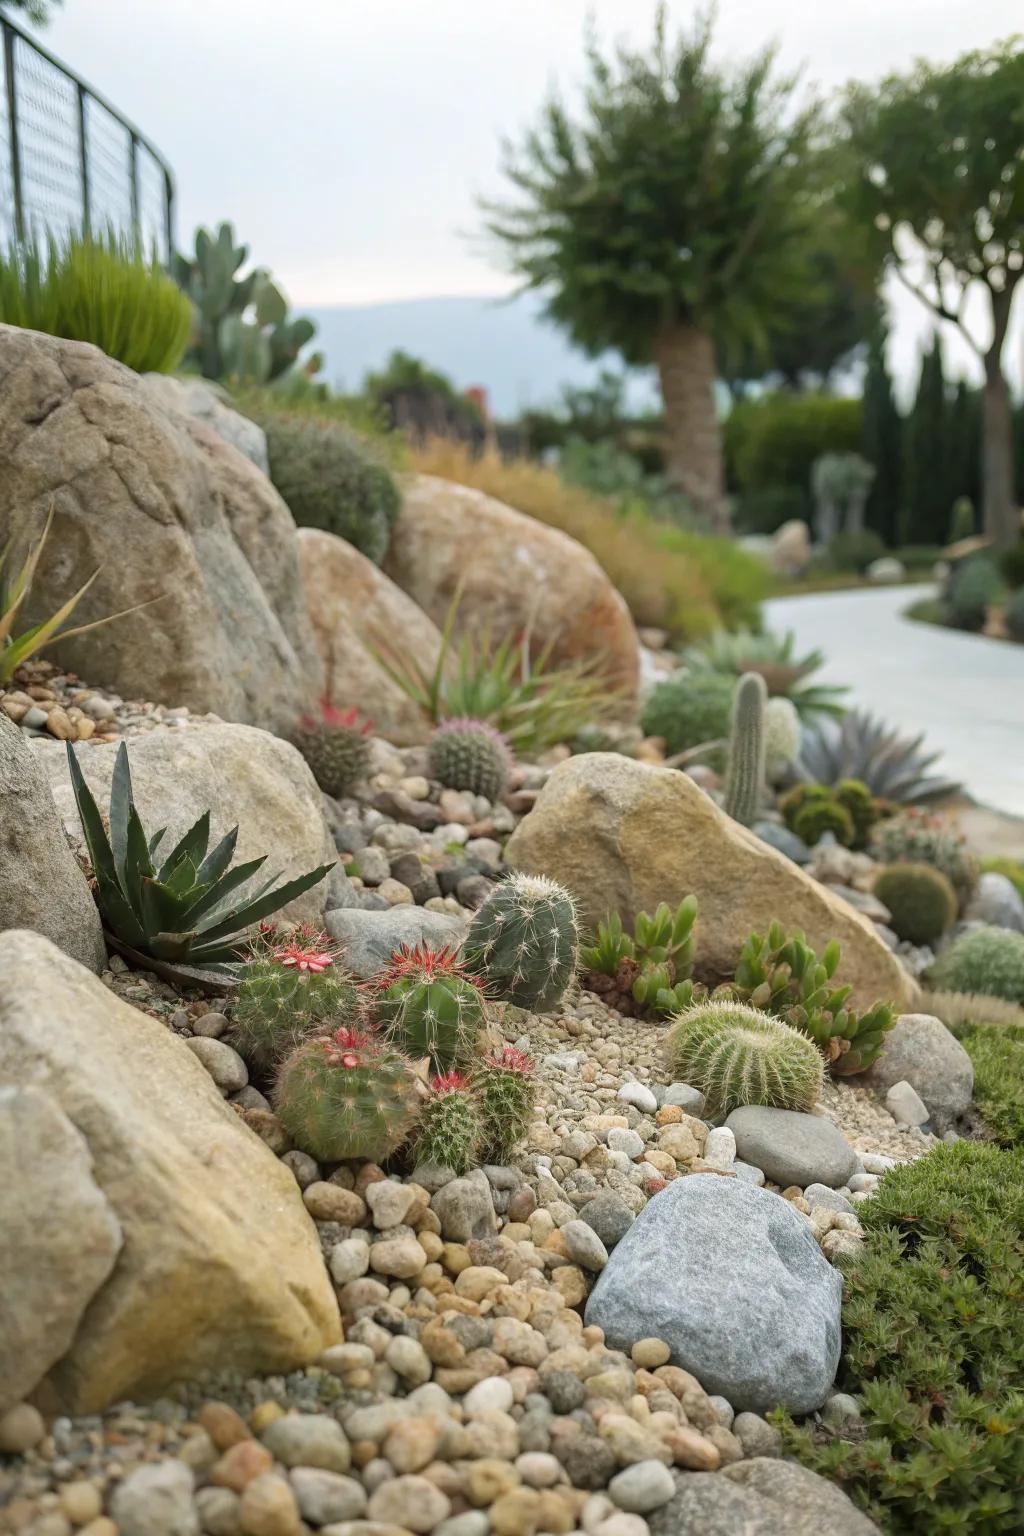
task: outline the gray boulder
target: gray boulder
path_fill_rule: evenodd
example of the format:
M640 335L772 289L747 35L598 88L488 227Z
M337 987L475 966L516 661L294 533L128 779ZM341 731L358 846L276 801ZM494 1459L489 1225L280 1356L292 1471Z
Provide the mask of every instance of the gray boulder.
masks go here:
M725 1124L734 1132L738 1157L763 1170L767 1178L783 1187L818 1183L840 1188L859 1167L858 1155L831 1121L811 1114L757 1106L746 1106L733 1110Z
M344 962L347 969L359 979L367 979L377 973L402 944L426 943L434 947L459 946L469 925L462 919L410 905L399 905L383 911L371 911L354 908L339 907L328 911L325 918L326 927L332 938L344 946Z
M846 1494L835 1484L793 1462L759 1456L727 1466L719 1473L674 1472L677 1493L671 1501L647 1516L651 1536L827 1536L879 1536L878 1527L855 1507Z
M163 374L149 373L141 376L143 384L166 409L190 416L212 428L219 436L247 458L265 475L270 475L266 437L258 424L231 407L223 396L223 391L209 380L198 378L177 378Z
M809 1412L821 1406L834 1379L840 1352L841 1277L823 1256L804 1219L778 1196L748 1184L708 1173L679 1178L648 1203L611 1255L588 1301L585 1322L602 1327L610 1347L628 1351L640 1338L658 1337L671 1347L672 1361L694 1374L708 1393L724 1396L738 1410L761 1412L782 1404L797 1412Z
M1004 874L993 871L982 873L964 913L965 920L1009 929L1024 933L1024 900L1013 883Z
M966 1050L938 1018L923 1014L904 1014L887 1037L883 1052L873 1065L858 1080L884 1097L897 1083L908 1082L926 1106L929 1119L939 1135L950 1129L971 1105L974 1083L973 1065Z
M30 928L54 942L67 954L95 972L103 968L106 957L99 914L85 878L68 845L43 767L27 736L5 716L0 713L0 890L3 928Z

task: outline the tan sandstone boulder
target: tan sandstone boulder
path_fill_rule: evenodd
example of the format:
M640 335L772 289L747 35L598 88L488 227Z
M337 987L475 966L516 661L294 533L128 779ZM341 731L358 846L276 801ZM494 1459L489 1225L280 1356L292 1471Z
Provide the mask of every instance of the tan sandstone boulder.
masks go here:
M593 926L610 911L617 911L630 927L638 911L653 911L661 900L675 906L690 892L699 898L695 953L699 970L721 978L732 973L743 941L752 930L764 932L775 918L791 929L802 929L816 950L835 937L843 948L838 980L852 984L858 1005L891 999L901 1004L910 1002L914 989L905 972L865 919L842 900L730 818L684 774L608 753L575 756L555 768L530 814L522 820L507 845L506 858L515 869L547 875L565 884L576 896L585 923Z
M311 772L295 746L254 727L221 723L157 731L132 737L127 743L135 800L148 834L166 826L165 846L169 849L208 808L211 812L211 837L216 840L236 824L240 827L234 862L243 862L265 853L269 857L259 879L280 871L288 879L338 858L324 814L322 797ZM40 756L65 827L77 842L82 840L63 743L38 740L32 750ZM88 742L75 749L79 763L101 810L106 813L118 744ZM296 920L317 919L325 908L326 879L287 906L283 914Z
M337 1307L314 1228L293 1175L225 1102L194 1054L168 1028L120 1001L99 981L36 933L11 931L0 934L0 1080L41 1090L57 1103L87 1142L94 1179L124 1236L115 1266L84 1312L73 1341L35 1394L43 1410L90 1414L119 1399L152 1396L174 1382L214 1368L254 1373L289 1371L311 1362L341 1337ZM51 1213L39 1202L38 1220L47 1223Z
M228 719L286 730L319 691L320 675L299 578L296 527L285 504L262 472L206 424L167 406L139 376L90 346L0 325L0 545L11 533L27 538L40 530L51 502L56 510L53 526L25 619L37 621L50 615L99 566L102 572L76 611L76 622L87 622L159 596L149 608L81 637L59 642L48 654L94 683L112 687L123 695L214 712Z
M591 554L570 537L476 490L431 476L410 476L403 488L403 501L384 566L386 572L439 626L443 624L456 589L463 587L457 627L476 636L488 630L495 639L529 628L540 646L552 641L554 661L604 656L604 675L630 699L636 698L641 650L628 607Z
M357 707L371 718L377 733L402 746L426 742L432 727L427 716L381 666L374 652L406 654L428 673L435 669L442 644L438 627L408 595L350 543L326 531L303 527L298 533L300 565L315 642L324 668L326 694L332 704L342 709Z

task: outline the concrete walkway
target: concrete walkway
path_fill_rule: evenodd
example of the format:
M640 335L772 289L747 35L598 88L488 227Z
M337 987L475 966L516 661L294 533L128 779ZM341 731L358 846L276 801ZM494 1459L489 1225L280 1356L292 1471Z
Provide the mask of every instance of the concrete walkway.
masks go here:
M902 610L930 593L925 586L903 586L783 598L765 605L765 625L775 631L795 630L799 652L820 647L827 660L818 677L851 685L850 702L913 735L923 731L931 747L944 753L939 769L958 780L979 803L1024 818L1024 647L906 620Z

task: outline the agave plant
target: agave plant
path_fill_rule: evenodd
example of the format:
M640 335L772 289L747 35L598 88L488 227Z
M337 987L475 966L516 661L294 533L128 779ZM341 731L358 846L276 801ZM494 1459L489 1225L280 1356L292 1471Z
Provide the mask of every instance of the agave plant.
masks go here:
M840 725L804 733L798 767L799 774L810 782L833 786L846 779L859 780L867 786L875 797L899 803L917 803L954 794L960 787L959 783L927 772L941 754L923 749L923 735L904 737L894 728L863 711L853 710L846 714Z
M808 677L823 665L825 655L818 649L799 656L795 655L795 634L791 631L782 635L741 630L736 632L718 631L685 653L685 658L691 668L738 676L751 672L762 675L770 696L789 698L804 721L809 722L821 716L838 718L844 714L843 695L849 690L841 685L807 682Z
M166 828L147 838L134 802L127 748L122 741L117 754L111 787L108 834L70 743L66 744L72 785L96 881L96 899L110 943L135 956L201 968L217 966L244 956L244 930L270 915L323 879L333 866L329 863L277 886L277 875L239 899L235 896L261 871L266 855L230 868L239 829L235 827L210 848L210 812L204 813L157 866L155 856Z

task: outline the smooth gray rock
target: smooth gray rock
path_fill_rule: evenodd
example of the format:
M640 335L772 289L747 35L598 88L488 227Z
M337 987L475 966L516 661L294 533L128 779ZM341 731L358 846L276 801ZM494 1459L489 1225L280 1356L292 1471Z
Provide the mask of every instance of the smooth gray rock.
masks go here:
M120 1536L199 1536L199 1519L193 1498L194 1474L183 1461L168 1460L163 1462L141 1466L127 1476L114 1493L110 1508Z
M879 1528L860 1512L837 1485L791 1461L760 1457L735 1463L716 1473L674 1472L677 1492L671 1501L647 1516L651 1536L879 1536Z
M800 867L810 863L811 851L806 842L782 824L766 821L760 821L754 824L752 830L758 838L784 855Z
M965 920L1005 928L1024 933L1024 900L1013 883L1003 874L993 871L981 874L964 913Z
M823 1256L805 1220L778 1196L748 1184L701 1173L675 1181L648 1203L612 1254L587 1303L586 1322L603 1328L609 1347L627 1350L641 1338L660 1337L672 1349L672 1361L695 1375L708 1393L725 1396L735 1409L761 1412L783 1403L798 1413L819 1408L833 1382L840 1352L841 1277Z
M629 1230L635 1219L634 1213L622 1198L613 1192L605 1190L586 1203L579 1211L580 1219L591 1227L609 1251L615 1247Z
M403 944L427 943L433 947L458 946L465 934L467 925L462 919L410 905L401 905L382 911L368 911L357 908L336 908L327 912L324 921L330 936L343 946L343 959L346 969L360 979L367 979L377 973L388 961L392 953Z
M737 1157L762 1169L768 1179L784 1188L798 1184L802 1189L815 1182L840 1188L859 1167L857 1154L834 1124L823 1117L805 1113L758 1106L744 1106L733 1111L725 1121L736 1137Z
M920 1126L926 1124L929 1118L928 1108L912 1085L906 1081L901 1081L892 1085L885 1094L885 1106L898 1124L910 1126Z
M252 462L265 476L269 475L268 457L265 433L257 424L231 407L225 394L220 387L205 379L195 378L180 378L154 373L141 374L141 382L161 403L166 409L175 410L203 422Z
M490 1185L480 1169L466 1177L456 1178L446 1183L432 1196L431 1205L441 1224L442 1234L446 1241L463 1243L492 1235L497 1225Z
M823 1209L850 1214L856 1214L855 1206L845 1195L825 1184L817 1183L805 1187L804 1196L811 1210Z
M970 1056L961 1044L938 1018L923 1014L903 1014L886 1038L884 1049L876 1062L858 1080L882 1096L898 1082L908 1082L927 1106L928 1116L940 1135L955 1124L971 1105L974 1083L974 1071Z
M663 1101L664 1105L680 1107L687 1113L700 1117L705 1107L705 1095L687 1083L673 1083L668 1085L664 1092Z

